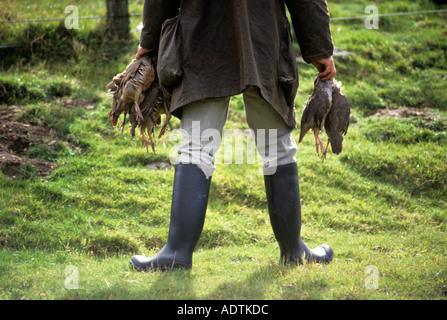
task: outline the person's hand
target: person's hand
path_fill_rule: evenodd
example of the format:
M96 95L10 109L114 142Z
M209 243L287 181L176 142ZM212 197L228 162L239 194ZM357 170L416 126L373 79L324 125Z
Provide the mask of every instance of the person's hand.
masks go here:
M152 50L145 49L140 46L139 45L137 52L135 56L135 59L137 59L144 55L144 54L154 51Z
M336 73L336 70L334 62L332 55L331 57L315 60L311 61L311 62L317 69L320 73L321 79L324 80L328 80L334 77Z

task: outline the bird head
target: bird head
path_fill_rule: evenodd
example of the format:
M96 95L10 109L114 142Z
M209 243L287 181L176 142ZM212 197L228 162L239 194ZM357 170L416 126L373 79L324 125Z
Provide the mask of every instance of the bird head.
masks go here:
M343 148L343 136L341 133L337 132L332 132L326 131L327 134L330 141L332 152L337 155L341 153Z

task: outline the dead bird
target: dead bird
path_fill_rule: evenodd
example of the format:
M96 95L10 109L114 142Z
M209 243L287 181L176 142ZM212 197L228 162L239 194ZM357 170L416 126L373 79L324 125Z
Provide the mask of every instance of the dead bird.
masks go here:
M333 154L339 154L342 150L343 135L347 133L350 121L350 102L346 95L341 92L341 83L334 80L332 87L332 105L329 113L326 118L324 125L325 131L328 136L328 142L326 148L323 152L326 154L330 143Z
M160 84L156 73L156 58L148 55L144 55L139 58L134 60L126 67L125 71L115 76L112 80L106 87L109 91L109 94L113 96L112 101L112 108L108 114L109 119L114 127L117 126L120 115L124 113L124 117L121 127L121 132L123 132L128 114L131 125L131 136L134 137L136 128L140 128L141 133L144 145L148 151L149 142L146 137L145 132L149 135L150 145L155 154L155 148L152 136L154 132L154 127L161 124L161 115L166 114L165 121L159 135L159 139L164 133L171 117L170 106L171 96L167 89Z
M312 93L304 108L301 120L301 128L299 142L301 142L308 131L312 129L314 135L317 154L322 153L322 157L325 157L324 147L319 135L320 131L323 130L326 119L331 109L332 103L332 95L333 79L327 80L322 80L319 75L317 75L314 84L314 88Z
M128 109L134 106L137 116L137 121L140 122L144 120L142 113L140 109L140 104L144 98L144 93L152 84L155 80L156 71L154 62L147 56L142 56L141 58L135 59L127 66L125 71L113 78L112 82L105 87L109 90L109 94L113 96L113 104L112 109L109 113L109 119L111 119L114 126L117 124L119 116L124 110L128 111Z

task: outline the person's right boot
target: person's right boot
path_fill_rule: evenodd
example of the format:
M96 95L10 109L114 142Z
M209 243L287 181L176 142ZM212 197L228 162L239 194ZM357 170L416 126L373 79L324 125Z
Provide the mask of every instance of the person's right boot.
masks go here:
M298 178L298 171L296 162L289 164L278 166L273 174L264 176L265 186L270 219L274 233L279 245L280 249L281 262L285 264L303 264L304 262L329 263L333 258L334 253L331 247L327 245L321 245L314 249L310 249L302 240L300 235L301 227L301 215L300 196Z
M202 170L194 164L177 164L175 170L174 184L173 191L171 209L171 217L167 243L154 257L146 257L141 255L137 255L131 258L130 262L133 267L139 271L154 270L166 270L184 268L189 269L192 265L192 257L194 249L198 241L202 231L204 223L209 193L211 177L207 178Z

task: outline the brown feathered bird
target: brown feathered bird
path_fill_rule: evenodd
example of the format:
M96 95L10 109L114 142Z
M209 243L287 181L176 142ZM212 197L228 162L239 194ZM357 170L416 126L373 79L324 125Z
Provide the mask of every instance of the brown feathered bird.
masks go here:
M161 125L161 115L166 113L166 120L159 133L158 138L159 138L164 134L171 116L169 111L170 107L170 95L164 87L154 83L146 92L143 100L140 105L143 120L138 123L136 112L130 113L131 131L131 136L134 137L136 127L139 126L141 135L142 135L145 146L148 148L147 140L144 133L147 132L149 137L152 150L155 154L155 148L152 136L155 126Z
M131 123L131 134L134 138L136 126L140 128L140 132L142 136L144 145L148 150L148 142L144 132L148 133L152 149L155 154L154 143L152 137L155 126L161 124L161 115L166 113L166 119L158 137L161 137L165 131L171 116L170 111L170 94L164 87L160 85L156 73L156 63L154 58L145 55L137 59L135 59L126 67L125 71L114 77L112 81L106 87L113 96L112 108L108 115L111 121L113 126L117 126L120 115L124 113L124 119L121 128L121 133L126 123L126 115L129 114L129 119Z
M155 79L155 69L153 61L147 56L142 56L141 58L135 59L127 66L125 71L113 78L112 82L107 85L106 87L113 96L113 102L112 109L109 114L109 117L112 121L112 125L116 126L121 113L134 106L137 114L137 121L142 121L143 117L140 108L140 104L144 98L143 92L147 90L151 86Z
M343 135L347 133L350 121L350 102L346 95L341 92L341 84L335 80L332 87L332 104L331 109L329 113L326 118L324 125L325 131L328 136L328 141L325 152L326 154L330 142L333 154L339 154L342 150Z
M301 122L301 129L299 142L301 142L306 133L312 128L316 144L317 154L321 154L323 161L326 157L327 151L330 143L333 154L339 154L342 150L342 145L343 137L347 132L349 124L350 110L350 103L347 97L341 91L341 84L334 79L326 80L322 80L318 74L314 82L314 89L303 111ZM329 138L325 149L321 140L318 134L324 129Z
M332 88L333 80L322 80L318 74L314 82L314 88L312 93L304 108L301 120L301 128L299 142L301 142L308 131L312 129L314 135L317 154L321 152L323 157L325 156L323 144L319 136L320 131L323 130L325 121L332 105Z

